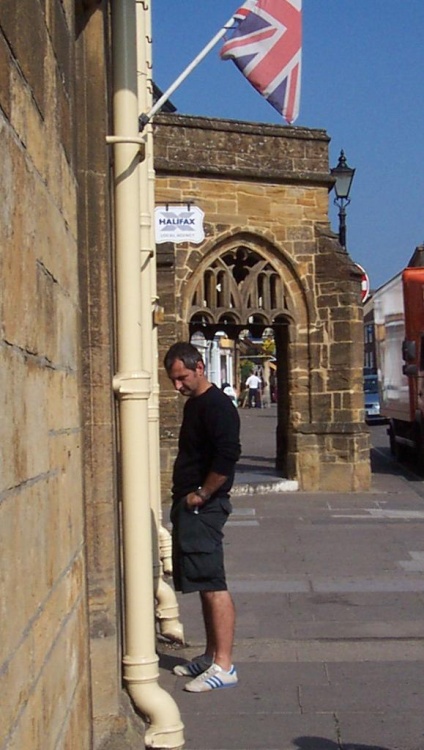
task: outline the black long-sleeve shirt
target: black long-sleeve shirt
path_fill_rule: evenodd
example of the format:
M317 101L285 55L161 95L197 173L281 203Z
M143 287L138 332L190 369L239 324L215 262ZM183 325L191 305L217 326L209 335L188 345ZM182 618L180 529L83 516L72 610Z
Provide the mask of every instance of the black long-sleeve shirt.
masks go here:
M209 389L199 396L188 398L184 407L184 414L179 437L178 452L173 471L173 487L172 491L174 500L178 500L202 485L208 473L212 471L227 477L227 479L219 489L219 494L226 494L230 491L234 479L235 465L241 454L240 437L240 420L238 412L231 399L213 384Z

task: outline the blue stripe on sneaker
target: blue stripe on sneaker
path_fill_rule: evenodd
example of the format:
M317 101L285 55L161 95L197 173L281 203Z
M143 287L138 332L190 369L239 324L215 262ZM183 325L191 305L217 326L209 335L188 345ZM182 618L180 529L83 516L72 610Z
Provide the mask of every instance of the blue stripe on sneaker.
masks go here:
M222 680L215 676L213 676L205 680L205 683L209 685L212 689L215 688L223 686Z
M187 666L188 670L190 671L191 675L198 675L205 671L204 667L200 666L197 662L195 662L188 665Z

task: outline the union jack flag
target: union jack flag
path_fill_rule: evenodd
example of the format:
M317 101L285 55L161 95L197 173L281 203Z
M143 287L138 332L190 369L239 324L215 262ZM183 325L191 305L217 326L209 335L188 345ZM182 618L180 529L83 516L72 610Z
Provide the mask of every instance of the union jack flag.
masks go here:
M236 12L233 17L238 22L231 36L223 45L220 55L223 60L232 59L247 79L283 116L288 123L293 123L299 114L301 67L302 26L301 14L302 10L302 0L247 0Z

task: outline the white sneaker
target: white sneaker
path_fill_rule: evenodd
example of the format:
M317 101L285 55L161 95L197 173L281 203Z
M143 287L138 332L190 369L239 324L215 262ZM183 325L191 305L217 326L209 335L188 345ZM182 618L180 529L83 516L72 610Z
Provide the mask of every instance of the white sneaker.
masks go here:
M185 690L191 692L204 692L216 689L236 686L238 682L237 673L233 664L228 672L218 665L214 663L197 677L189 682L184 687Z
M206 654L202 654L193 658L189 663L176 665L173 669L173 673L178 676L188 676L195 677L201 674L211 666L212 662L212 658Z

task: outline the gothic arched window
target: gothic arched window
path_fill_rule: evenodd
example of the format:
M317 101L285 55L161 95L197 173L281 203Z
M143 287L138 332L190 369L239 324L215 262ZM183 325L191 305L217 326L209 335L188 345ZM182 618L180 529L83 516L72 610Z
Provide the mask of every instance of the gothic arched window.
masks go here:
M287 309L286 295L283 281L273 265L257 252L250 249L243 244L231 250L226 251L222 256L214 260L211 264L203 273L202 278L198 282L192 297L191 304L192 315L196 315L200 308L208 312L208 316L216 321L226 315L226 310L236 311L241 320L247 320L256 309L272 320L276 311Z

